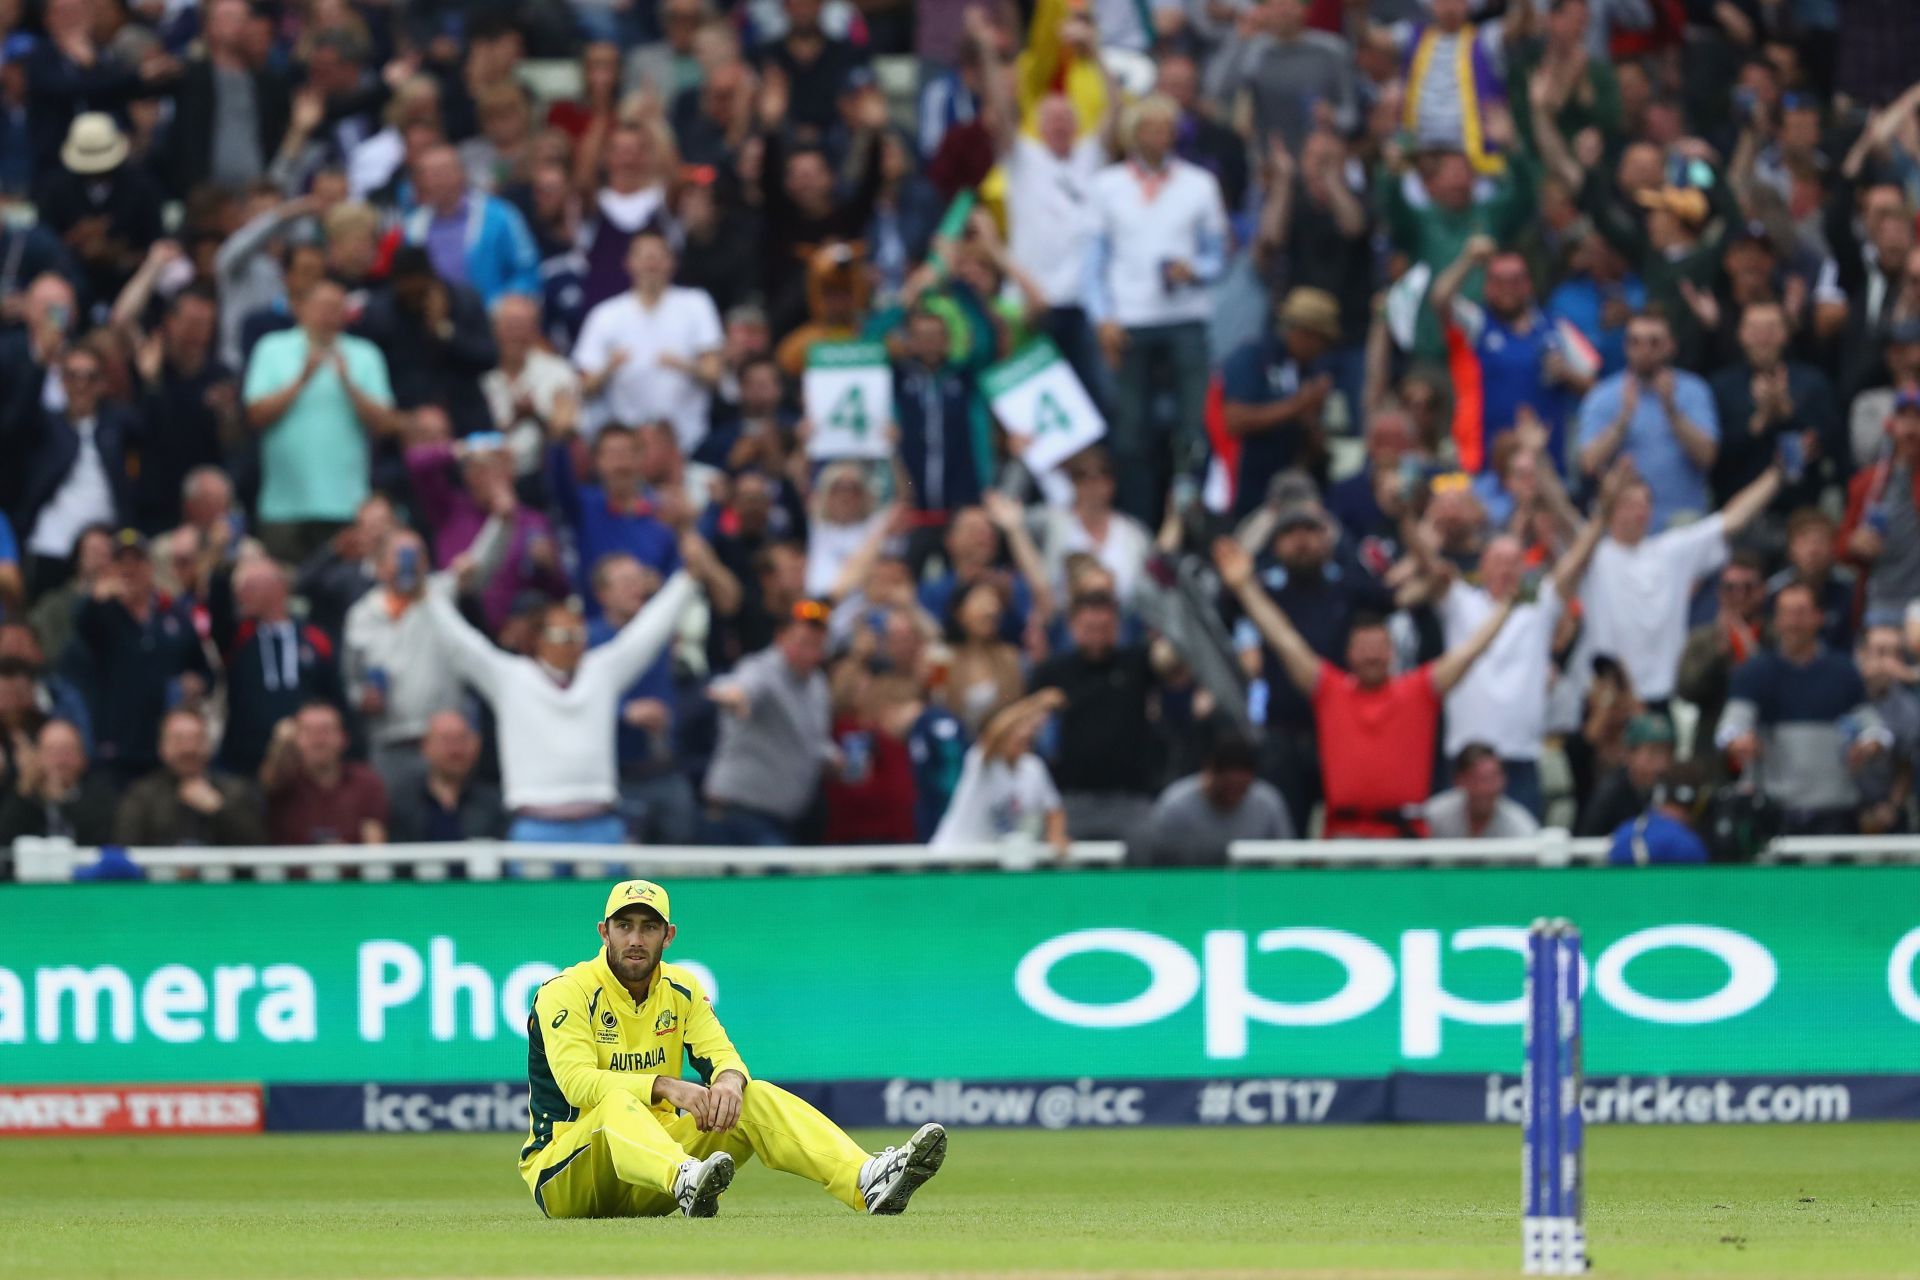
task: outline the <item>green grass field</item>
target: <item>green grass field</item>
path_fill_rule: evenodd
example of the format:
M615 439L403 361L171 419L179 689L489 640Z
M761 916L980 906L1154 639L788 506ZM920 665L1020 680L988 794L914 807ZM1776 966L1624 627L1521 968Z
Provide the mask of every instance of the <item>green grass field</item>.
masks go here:
M28 1140L6 1143L0 1171L0 1275L10 1280L100 1277L376 1277L1127 1272L1355 1276L1518 1274L1518 1138L1511 1128L1382 1126L1376 1128L1038 1133L957 1131L946 1166L901 1219L856 1217L810 1184L748 1164L724 1199L717 1220L545 1221L512 1171L516 1140L500 1136L276 1136L252 1139ZM1590 1233L1597 1275L1920 1276L1920 1127L1864 1124L1831 1127L1598 1129L1589 1140Z

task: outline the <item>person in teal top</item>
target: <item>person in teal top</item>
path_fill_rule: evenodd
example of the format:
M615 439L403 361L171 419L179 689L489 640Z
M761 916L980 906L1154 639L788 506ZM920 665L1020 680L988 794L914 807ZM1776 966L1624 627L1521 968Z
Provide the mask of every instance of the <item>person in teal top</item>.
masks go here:
M296 328L264 336L256 345L247 366L244 391L248 424L261 433L261 487L257 509L263 541L278 558L302 560L339 526L349 522L369 492L370 436L398 431L403 415L394 410L385 358L374 344L344 333L345 297L340 285L322 280L299 303Z

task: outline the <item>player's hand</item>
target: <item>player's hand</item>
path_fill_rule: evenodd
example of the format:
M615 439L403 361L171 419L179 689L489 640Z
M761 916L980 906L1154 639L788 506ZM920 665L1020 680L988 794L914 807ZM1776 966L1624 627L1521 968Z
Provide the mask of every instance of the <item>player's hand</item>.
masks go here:
M708 1089L703 1085L673 1077L659 1076L655 1079L653 1100L669 1102L678 1109L694 1117L699 1128L704 1131L707 1127L706 1119L709 1111Z
M731 1071L721 1072L706 1090L709 1107L704 1128L710 1132L724 1132L730 1130L738 1121L743 1100L743 1083L738 1075Z

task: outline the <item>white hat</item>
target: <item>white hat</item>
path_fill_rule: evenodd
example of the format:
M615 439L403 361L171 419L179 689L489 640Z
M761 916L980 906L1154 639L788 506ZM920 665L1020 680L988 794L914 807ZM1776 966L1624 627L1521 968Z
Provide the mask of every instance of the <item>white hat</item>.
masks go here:
M100 112L87 112L76 117L71 125L60 154L63 165L74 174L91 175L106 173L119 166L128 156L129 143L110 115Z

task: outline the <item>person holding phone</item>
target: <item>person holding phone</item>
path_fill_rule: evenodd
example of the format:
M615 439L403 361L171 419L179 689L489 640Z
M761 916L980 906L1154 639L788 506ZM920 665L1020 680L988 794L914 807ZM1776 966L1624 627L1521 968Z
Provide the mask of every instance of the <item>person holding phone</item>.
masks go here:
M438 633L420 608L431 566L421 536L406 528L390 533L376 552L376 584L348 610L343 635L343 666L348 703L359 713L368 739L370 762L391 791L405 778L418 771L422 741L433 716L461 706L461 687Z

